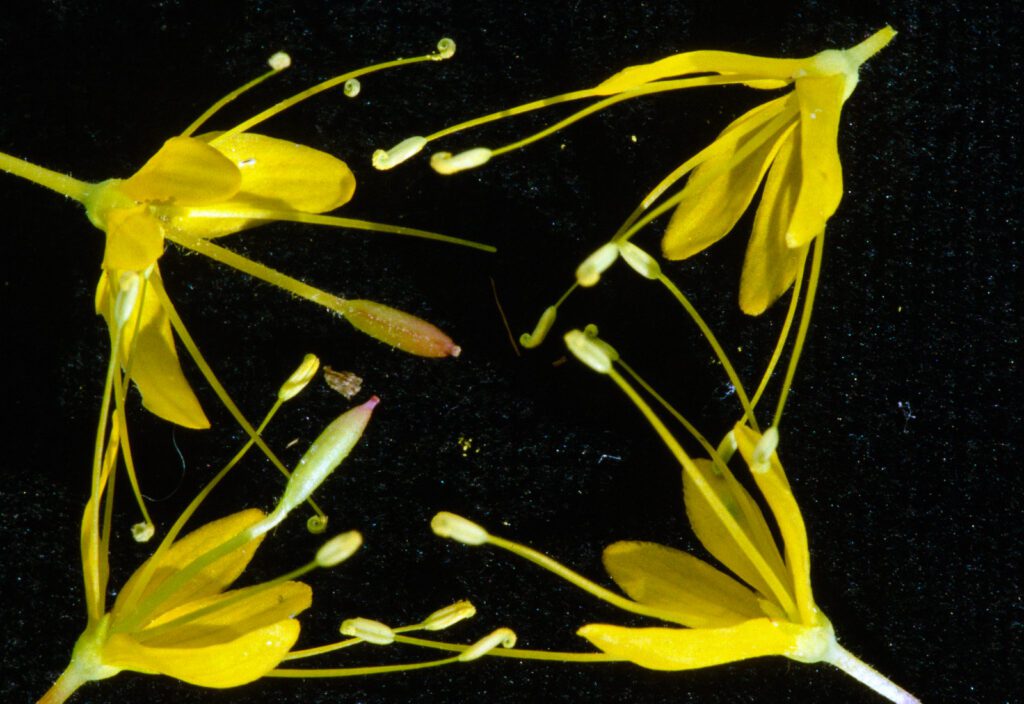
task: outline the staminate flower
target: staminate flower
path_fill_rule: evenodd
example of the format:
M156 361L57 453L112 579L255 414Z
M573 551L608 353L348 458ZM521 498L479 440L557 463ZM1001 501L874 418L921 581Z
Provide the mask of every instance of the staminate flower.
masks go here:
M776 451L779 431L773 427L762 434L740 421L716 450L694 431L710 458L692 460L656 414L615 367L621 363L613 348L585 332L572 331L565 337L570 350L593 370L609 375L639 408L682 467L686 513L698 539L735 577L692 555L653 542L617 541L604 551L604 564L611 577L627 595L627 599L591 581L530 548L493 535L465 518L447 513L438 514L431 523L435 533L470 545L492 544L540 565L597 597L627 611L667 622L674 626L628 627L602 623L586 624L577 631L612 660L625 660L653 670L687 670L775 654L805 663L826 662L841 669L895 703L912 704L920 702L838 644L831 624L815 603L811 589L808 541L803 519ZM781 553L767 520L757 502L730 471L727 462L737 449L773 516L784 548ZM564 659L579 660L580 653L568 653ZM559 659L560 653L545 653L545 659Z
M107 321L113 338L112 306L120 290L123 274L134 272L142 277L141 301L124 330L118 352L120 363L137 385L147 408L158 416L185 427L204 428L210 425L181 369L172 333L173 328L194 358L198 356L162 286L157 263L168 241L206 256L314 302L342 316L360 330L388 344L418 355L438 357L458 354L459 348L441 331L417 317L374 302L339 298L218 246L212 240L272 221L287 221L417 236L487 249L491 248L425 231L325 215L352 199L356 179L346 163L331 155L300 144L251 132L252 128L301 101L342 83L350 97L358 92L358 77L394 66L448 58L454 53L454 42L444 38L434 54L382 63L340 75L302 92L223 132L195 133L224 104L291 64L287 54L277 54L270 59L271 70L221 99L178 136L168 139L152 158L129 178L87 183L0 152L0 169L51 189L82 203L91 222L107 235L95 308Z
M390 151L378 150L373 163L380 168L391 168L421 150L427 143L465 129L559 103L588 98L602 100L531 136L496 149L476 147L454 155L444 152L433 154L431 164L439 173L449 174L482 165L495 156L523 147L609 105L643 95L704 86L738 84L769 91L791 86L793 90L736 118L715 140L659 183L613 237L613 242L623 243L651 220L670 209L675 209L661 245L667 259L685 259L708 247L730 231L750 203L763 180L765 185L745 260L740 289L740 306L747 314L759 315L791 286L802 266L808 243L821 234L840 201L843 190L837 143L841 107L857 86L859 67L890 41L896 32L887 26L849 50L828 50L804 59L776 59L722 51L696 51L677 54L650 64L628 67L593 88L573 92L530 103L455 125L425 137L408 138ZM678 180L690 173L688 185L647 212Z

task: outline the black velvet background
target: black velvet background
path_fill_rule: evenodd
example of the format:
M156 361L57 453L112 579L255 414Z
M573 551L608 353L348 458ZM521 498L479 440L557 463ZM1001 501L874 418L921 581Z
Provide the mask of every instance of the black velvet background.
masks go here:
M328 93L259 128L348 159L360 182L346 215L431 229L496 244L499 255L386 236L273 224L224 241L232 248L342 295L375 299L419 314L447 330L465 350L459 360L423 361L386 348L325 313L245 276L172 249L160 260L165 280L192 332L243 410L256 417L305 351L360 375L382 402L359 450L318 495L337 529L360 528L367 546L343 568L311 575L315 604L303 617L302 645L328 641L342 618L359 615L405 624L459 598L472 598L481 613L447 635L466 643L503 623L516 629L523 647L586 650L574 629L590 620L641 624L510 555L441 541L426 526L436 510L456 510L606 583L599 554L614 539L647 539L701 552L683 515L678 467L614 386L565 356L559 339L517 358L500 323L491 280L517 335L563 290L580 258L604 241L655 182L764 95L741 88L707 89L625 103L526 150L454 179L438 177L422 158L384 175L368 167L371 150L478 114L595 83L621 67L698 47L795 57L856 43L888 22L901 34L862 70L860 85L844 109L840 144L847 193L830 225L818 308L783 428L784 460L809 530L815 595L845 646L927 702L1012 702L1021 686L1020 482L1020 18L1010 3L862 2L618 2L453 4L429 2L84 3L18 0L0 14L0 149L88 180L128 175L218 97L256 74L273 51L288 49L295 67L226 110L214 126L226 126L321 78L376 61L427 52L442 35L459 42L456 58L367 78L356 100ZM4 421L0 530L0 700L33 702L61 671L85 622L77 539L106 352L106 332L91 305L103 243L76 204L2 174ZM79 691L77 702L876 702L877 696L828 666L803 666L777 657L688 673L657 673L624 664L586 666L500 661L415 673L336 681L265 681L220 693L129 673ZM719 437L738 408L706 345L667 295L620 266L564 309L555 333L590 322L708 434ZM176 430L140 412L132 419L143 484L163 529L242 439L193 368L187 368L216 427L204 433ZM668 268L718 332L748 380L762 367L784 309L752 321L739 313L734 299L749 218L711 252ZM319 383L284 411L267 436L290 461L344 405ZM246 506L271 507L282 483L255 454L217 493L200 516L206 520ZM243 579L269 578L305 561L319 544L295 518L270 537ZM149 552L126 533L137 517L122 486L110 584L118 587ZM450 139L444 148L497 145L556 119L553 111ZM431 658L432 653L365 648L316 661L331 666ZM655 231L639 242L656 249Z

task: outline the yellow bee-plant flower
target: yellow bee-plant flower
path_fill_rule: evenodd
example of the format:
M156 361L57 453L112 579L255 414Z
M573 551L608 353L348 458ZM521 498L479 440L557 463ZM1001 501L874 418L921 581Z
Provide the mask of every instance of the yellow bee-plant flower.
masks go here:
M476 147L454 155L447 152L434 153L430 163L439 173L450 174L485 163L495 156L526 146L584 117L623 100L661 92L715 85L740 84L767 91L792 86L793 91L751 110L730 124L713 143L677 168L652 190L612 239L622 243L657 216L675 208L661 245L666 258L682 260L706 248L731 230L768 174L741 277L740 302L743 311L757 316L794 283L807 243L822 234L842 195L842 176L837 147L840 111L857 84L859 67L888 43L896 32L887 26L848 50L828 50L804 59L779 59L719 51L694 51L677 54L649 64L628 67L593 88L555 96L470 120L424 137L411 137L390 150L377 152L374 163L380 168L393 168L434 140L489 122L565 102L598 97L600 101L531 136L499 148ZM647 212L669 189L689 173L687 186Z
M359 92L358 77L394 66L451 57L455 44L446 38L439 43L437 53L382 63L337 76L281 102L224 132L195 133L220 107L291 64L286 54L272 56L270 71L219 100L180 135L170 138L132 177L87 183L0 152L0 168L82 202L90 221L107 235L95 308L109 323L122 272L137 272L144 278L143 302L121 336L120 361L140 389L146 408L167 420L189 428L206 428L209 423L181 370L172 334L175 316L159 282L158 260L169 242L197 252L312 301L340 315L367 334L413 354L436 357L458 354L459 348L442 331L416 317L371 301L341 299L218 246L211 240L269 222L288 221L418 236L488 249L492 248L420 230L322 214L348 203L355 191L355 177L345 162L317 149L252 132L253 127L299 102L341 83L350 96Z
M838 643L831 623L815 604L811 588L808 541L803 519L777 454L778 432L774 427L762 434L740 421L717 450L694 431L710 458L693 460L652 409L615 367L620 361L615 350L592 334L575 330L565 337L571 352L594 370L610 376L639 408L682 467L686 513L699 540L736 578L702 560L673 548L649 542L625 541L614 543L603 552L604 566L628 599L589 580L535 550L494 535L464 518L442 511L431 523L436 534L472 545L491 544L510 551L549 570L599 598L625 610L669 623L674 626L628 627L602 623L586 624L577 631L613 661L625 660L653 670L688 670L774 654L804 663L826 662L839 668L897 704L919 704L919 700L858 659ZM757 502L730 471L726 461L738 449L773 517L784 547L781 553L768 522ZM567 653L565 659L579 662L581 653ZM562 654L545 653L546 660Z
M206 524L178 539L182 529L212 490L256 442L253 438L222 468L177 519L152 556L139 567L120 590L111 609L106 608L113 489L120 446L120 417L110 414L113 375L119 373L111 357L101 416L110 423L108 435L105 422L97 435L91 495L84 510L81 529L81 549L88 622L74 647L70 664L38 704L59 704L88 682L107 679L123 671L164 675L207 688L231 688L265 677L338 677L409 670L470 661L499 646L510 647L516 636L504 628L466 648L476 648L476 654L398 665L311 670L278 668L282 662L315 656L360 644L402 642L406 631L444 629L475 614L474 606L464 600L433 613L420 623L392 629L370 619L347 619L342 625L343 642L293 652L301 630L296 616L311 605L311 587L295 580L314 569L334 567L352 556L363 542L357 530L339 534L324 543L310 562L275 579L241 588L228 589L242 574L265 537L321 485L357 445L378 403L376 396L336 418L311 445L297 465L273 511L244 510ZM310 354L280 389L277 400L259 428L265 428L282 404L295 396L315 375L319 361Z

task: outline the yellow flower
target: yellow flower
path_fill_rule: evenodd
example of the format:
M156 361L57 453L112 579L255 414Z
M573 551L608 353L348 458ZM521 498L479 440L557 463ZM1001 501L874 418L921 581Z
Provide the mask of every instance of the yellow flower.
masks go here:
M82 203L91 222L107 236L96 300L97 311L106 319L114 337L112 313L124 273L133 272L142 276L141 302L123 330L117 355L139 388L147 408L158 416L185 427L202 428L210 425L181 369L172 333L173 327L193 357L199 357L164 292L157 265L168 241L202 254L314 302L348 319L358 330L413 354L436 357L458 354L459 348L441 330L413 316L374 302L339 298L218 246L212 240L272 221L287 221L404 234L489 248L425 231L325 215L352 199L356 179L347 164L334 156L300 144L250 132L253 127L297 103L343 82L349 95L358 93L357 77L389 67L447 58L454 52L454 43L447 39L438 44L438 53L366 67L331 79L278 104L226 131L195 135L196 130L223 105L291 63L286 54L277 54L270 60L272 70L221 99L181 134L170 139L131 177L89 184L0 152L0 169L43 185Z
M388 152L379 151L375 162L379 168L391 168L436 139L495 120L560 103L594 97L602 100L534 135L497 149L478 147L453 155L446 152L434 154L430 162L439 173L450 174L485 163L495 156L525 146L607 106L628 99L660 92L714 85L741 84L766 91L793 85L793 91L751 110L730 124L713 143L679 167L657 185L612 239L621 244L658 215L675 208L661 245L667 259L684 259L706 248L732 229L753 198L762 180L766 181L745 260L740 289L740 307L749 314L758 315L791 286L801 266L808 243L821 234L842 197L842 175L837 148L840 111L857 84L859 67L892 39L896 32L887 26L849 50L828 50L804 59L777 59L720 51L696 51L677 54L650 64L628 67L593 88L544 99L459 124L425 137L410 138ZM647 212L678 180L690 173L686 187Z
M692 528L704 547L739 579L690 554L656 543L633 541L615 542L604 551L604 564L611 577L630 598L623 598L530 548L488 533L484 528L454 514L440 513L431 522L435 533L470 545L490 544L506 549L551 571L597 597L627 611L666 622L674 626L628 627L602 623L586 624L577 631L611 660L625 660L653 670L688 670L774 654L804 663L826 662L841 669L890 700L902 704L920 704L918 700L838 644L831 623L815 604L811 588L808 541L803 519L776 451L779 434L774 426L762 434L740 421L717 450L693 430L711 458L692 460L656 414L615 367L622 363L614 349L593 335L573 330L565 338L573 354L594 370L610 376L641 411L682 467L685 506ZM732 474L726 461L738 449L773 517L784 548L782 552L757 501ZM579 660L580 653L544 653L545 659Z

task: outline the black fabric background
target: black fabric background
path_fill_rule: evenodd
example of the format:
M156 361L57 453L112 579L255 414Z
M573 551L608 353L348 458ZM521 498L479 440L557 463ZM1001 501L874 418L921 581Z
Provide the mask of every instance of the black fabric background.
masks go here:
M305 351L358 374L383 401L358 452L318 495L337 529L360 528L367 546L343 568L311 575L315 604L303 617L302 645L331 641L342 618L359 615L405 624L459 598L472 598L481 613L447 635L466 643L503 623L519 632L521 647L586 650L573 631L587 621L639 622L507 554L440 541L426 527L436 510L456 510L511 538L527 542L605 584L599 553L614 539L646 539L701 552L683 514L678 467L614 386L565 356L557 334L541 349L516 357L497 316L491 280L517 335L563 290L580 258L604 241L654 183L764 95L741 88L708 89L629 102L477 171L446 180L419 159L386 175L369 168L371 150L485 112L595 83L619 68L698 47L795 57L854 44L888 22L901 34L861 71L861 84L844 109L840 144L847 193L829 228L819 305L783 428L784 460L809 530L815 595L845 646L927 702L1012 702L1021 688L1020 482L1020 18L1014 2L619 2L451 4L436 2L71 3L9 2L0 19L0 149L87 180L128 175L218 97L258 73L271 52L288 49L295 67L226 110L215 123L223 127L320 78L377 61L427 52L442 35L459 42L456 58L369 77L355 101L329 93L265 124L260 131L330 151L348 160L360 182L346 215L431 229L496 244L498 255L392 237L275 224L224 241L228 246L342 295L375 299L419 314L446 329L465 350L457 361L420 360L389 350L314 307L203 259L169 250L160 262L166 282L193 334L241 406L256 417ZM77 540L106 351L106 333L91 304L103 243L78 206L13 177L1 176L5 417L0 546L0 699L33 702L62 670L85 621ZM836 670L774 658L685 673L648 672L626 664L589 666L497 661L425 672L333 681L265 681L222 693L128 672L80 691L76 702L876 702L878 697ZM590 322L707 433L719 437L738 408L705 343L665 294L620 266L564 309L555 333ZM145 491L163 528L243 440L192 367L187 368L216 427L204 433L177 430L137 412L132 425ZM764 362L783 310L752 321L738 312L735 293L750 218L705 256L668 267L725 342L748 380ZM267 436L290 462L344 404L319 383L283 412ZM280 490L279 476L254 454L210 501L202 520L252 505L269 508ZM267 540L244 579L270 578L306 560L319 544L296 518ZM122 484L112 558L115 589L148 554L126 531L136 517ZM553 121L554 111L452 138L440 148L497 145ZM326 667L413 660L433 654L366 647L317 660ZM657 233L639 240L653 250Z

